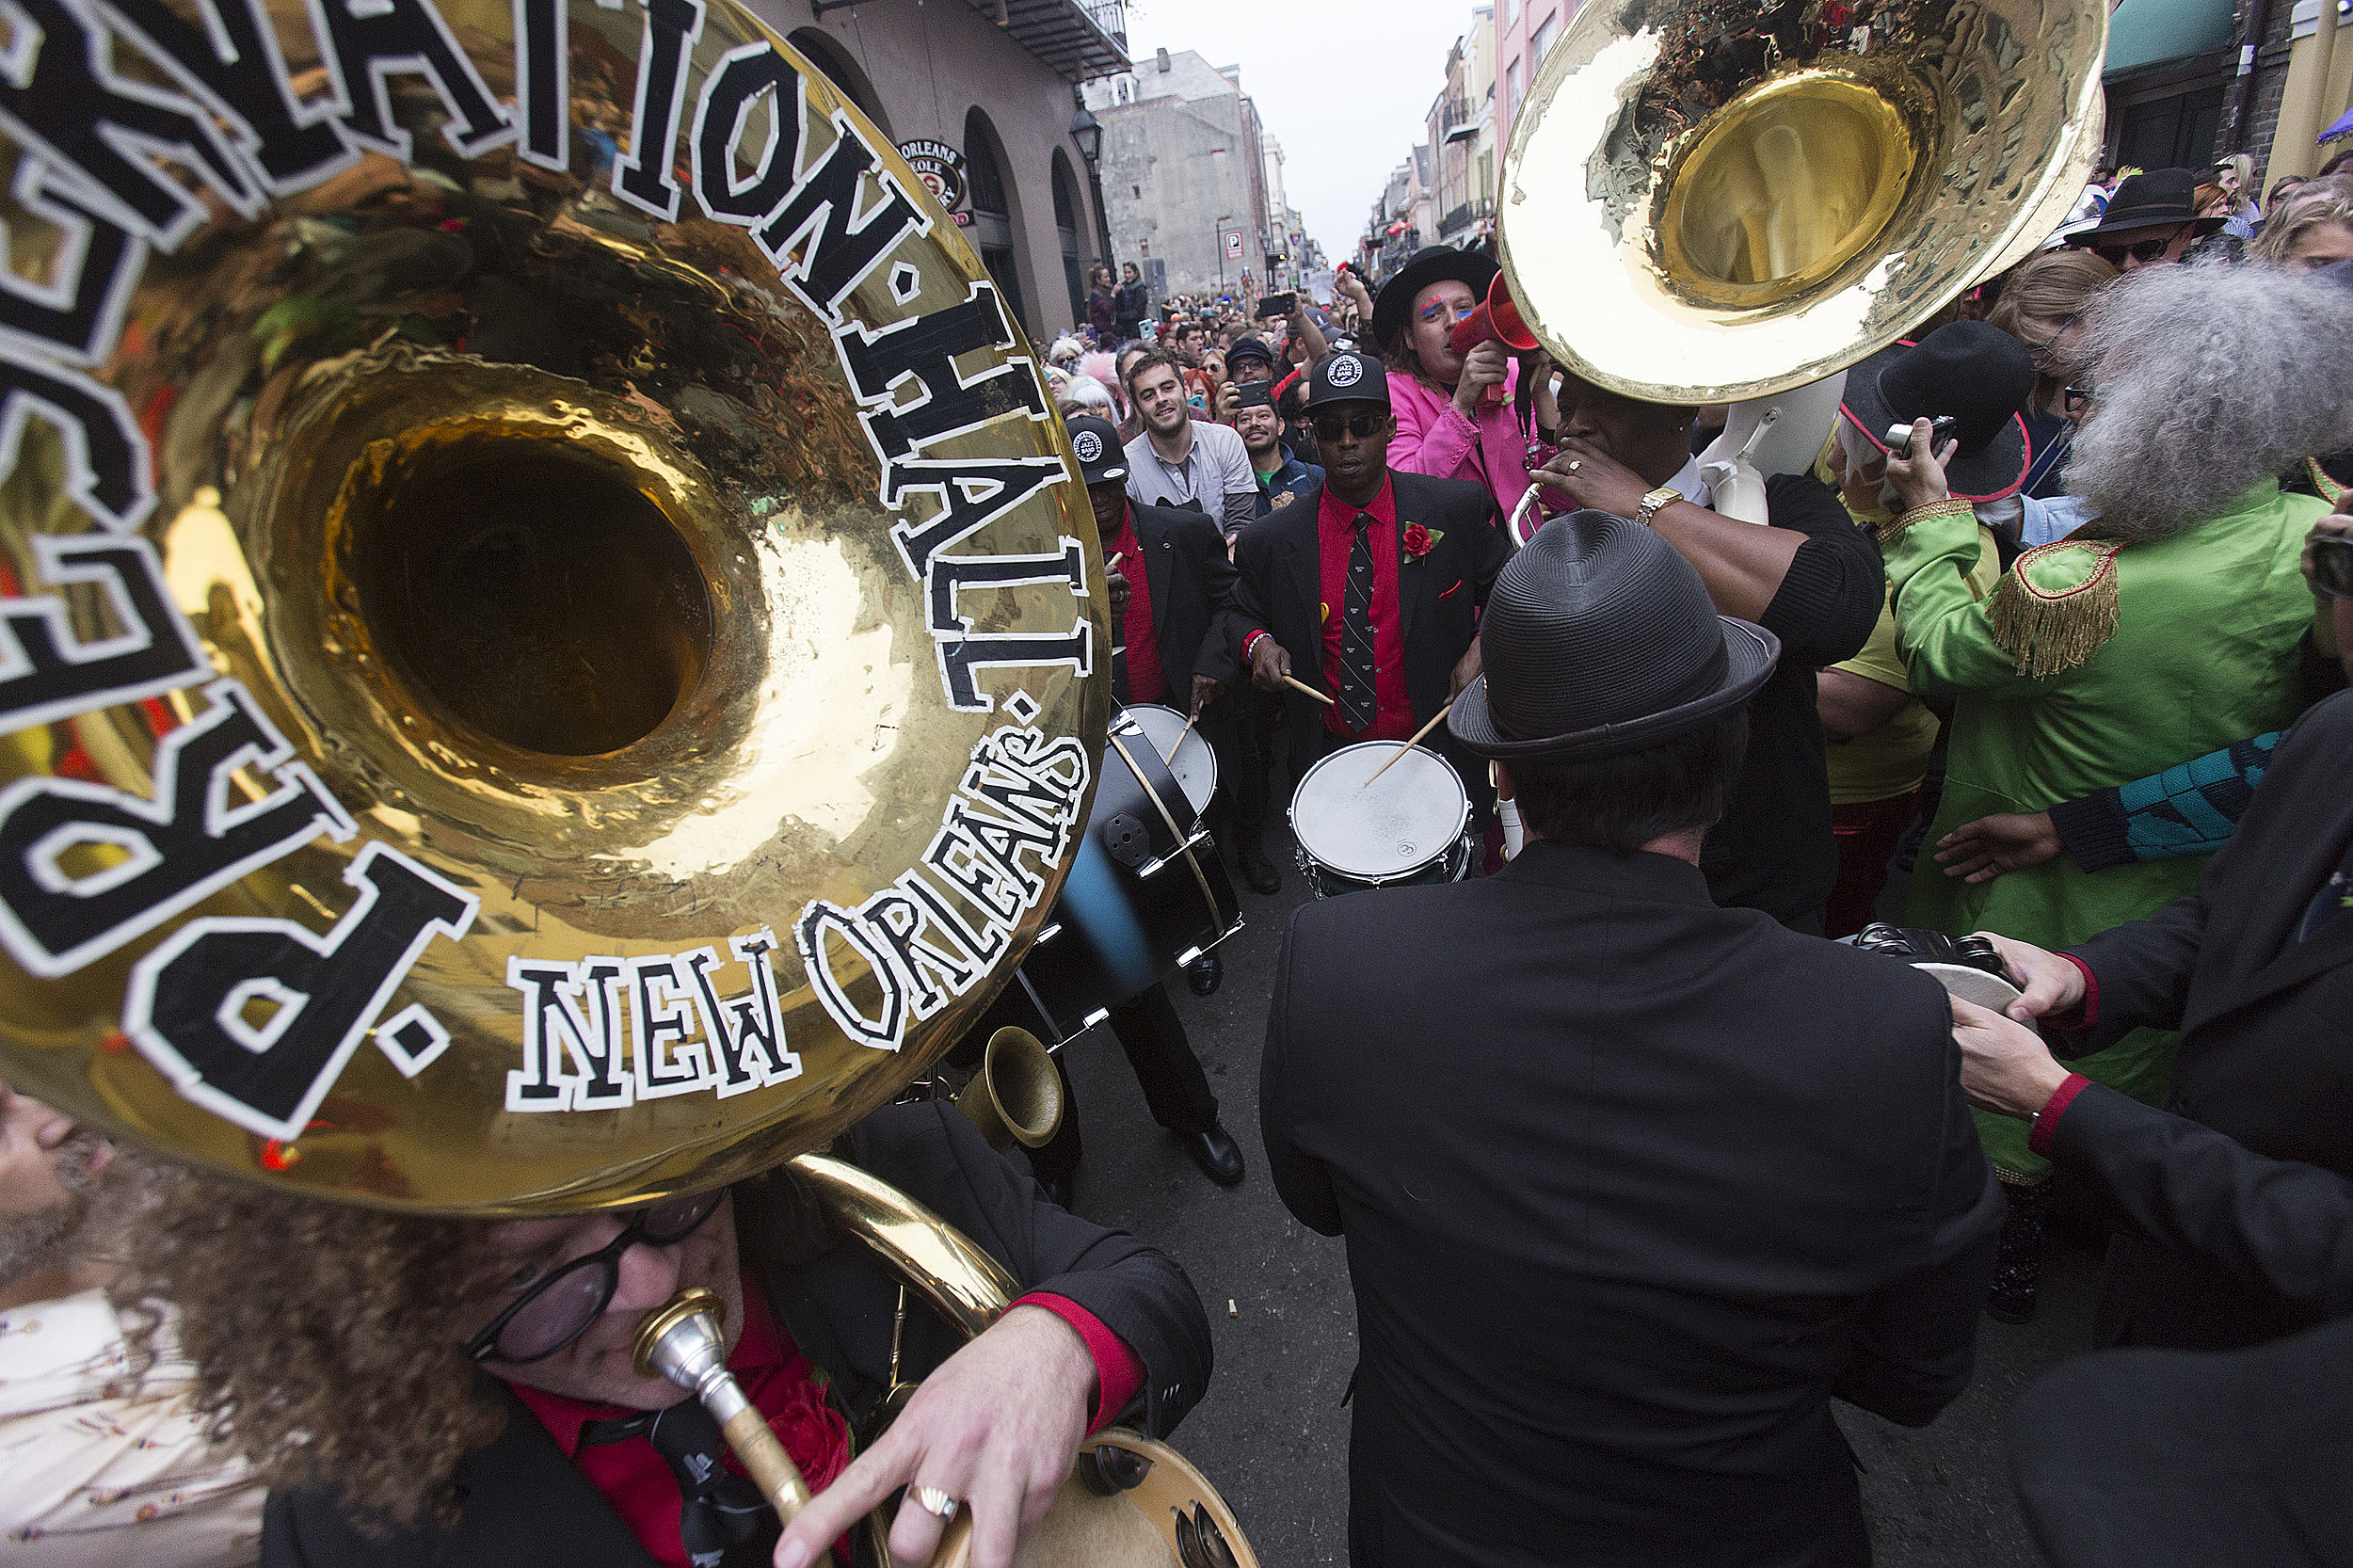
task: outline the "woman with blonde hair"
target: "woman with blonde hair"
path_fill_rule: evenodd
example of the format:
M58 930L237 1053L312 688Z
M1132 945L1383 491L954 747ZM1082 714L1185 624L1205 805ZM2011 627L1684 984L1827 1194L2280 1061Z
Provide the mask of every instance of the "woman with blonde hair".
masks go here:
M2118 277L2116 267L2088 249L2057 249L2037 254L2012 272L1987 321L2024 344L2034 365L2037 384L2024 416L2030 445L2030 462L2021 493L2041 501L2064 494L2064 470L2074 424L2067 405L2066 389L2074 369L2086 306L2096 294Z
M2353 177L2340 175L2308 182L2295 189L2281 207L2277 208L2247 252L2248 259L2280 265L2294 273L2307 273L2341 261L2353 260Z

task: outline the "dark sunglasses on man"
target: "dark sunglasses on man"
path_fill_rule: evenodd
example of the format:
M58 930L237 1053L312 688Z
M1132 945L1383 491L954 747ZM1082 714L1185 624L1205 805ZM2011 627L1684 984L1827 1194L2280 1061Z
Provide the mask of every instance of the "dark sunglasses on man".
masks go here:
M561 1352L586 1333L605 1311L618 1288L620 1258L630 1247L641 1244L662 1248L683 1240L710 1218L726 1195L724 1190L668 1199L634 1212L619 1234L605 1247L565 1263L539 1276L464 1347L470 1358L520 1365L543 1360Z
M1319 441L1336 441L1340 439L1343 429L1359 440L1370 438L1381 425L1385 417L1382 413L1369 411L1356 414L1344 420L1337 415L1317 415L1312 422Z
M2128 245L2119 244L2096 245L2090 248L2101 258L2121 269L2128 258L2145 264L2157 262L2179 235L2169 234Z

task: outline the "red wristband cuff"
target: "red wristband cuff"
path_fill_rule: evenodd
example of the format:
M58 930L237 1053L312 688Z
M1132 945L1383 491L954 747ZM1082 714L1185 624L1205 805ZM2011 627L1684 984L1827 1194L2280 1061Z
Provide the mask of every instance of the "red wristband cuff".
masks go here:
M1272 634L1261 628L1253 632L1246 636L1242 648L1242 655L1246 664L1252 658L1254 649L1258 640Z
M2047 1017L2042 1020L2047 1026L2069 1031L2088 1029L2098 1021L2099 985L2096 975L2084 961L2069 953L2059 952L2057 956L2072 964L2081 974L2085 987L2084 999L2076 1008L2066 1014Z
M1064 1297L1052 1293L1033 1292L1018 1299L1011 1305L1032 1305L1056 1314L1081 1336L1096 1366L1099 1396L1087 1431L1089 1436L1110 1423L1128 1405L1144 1386L1144 1369L1140 1357L1120 1337L1085 1308Z
M2059 1120L2073 1101L2091 1081L2082 1074L2071 1073L2033 1119L2029 1131L2028 1147L2036 1155L2048 1158Z

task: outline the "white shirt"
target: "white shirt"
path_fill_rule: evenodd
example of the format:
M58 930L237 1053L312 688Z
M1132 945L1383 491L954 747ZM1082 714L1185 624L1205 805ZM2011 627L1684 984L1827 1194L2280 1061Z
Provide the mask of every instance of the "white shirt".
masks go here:
M1218 522L1222 533L1230 537L1256 518L1258 490L1244 443L1237 433L1224 424L1191 420L1191 441L1184 462L1173 465L1160 458L1146 430L1126 445L1128 497L1139 504L1176 506L1193 505Z
M120 1325L104 1291L93 1289L0 1312L0 1562L72 1568L243 1568L257 1561L265 1490L252 1480L247 1464L211 1444L191 1403L189 1365L181 1358L169 1319L148 1341L156 1359L136 1378Z

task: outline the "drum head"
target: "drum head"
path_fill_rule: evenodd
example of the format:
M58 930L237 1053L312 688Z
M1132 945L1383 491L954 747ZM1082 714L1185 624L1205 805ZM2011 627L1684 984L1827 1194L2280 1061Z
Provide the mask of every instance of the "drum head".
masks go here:
M1434 752L1416 746L1367 788L1367 781L1399 752L1401 743L1383 741L1358 744L1337 750L1310 768L1301 782L1290 809L1291 825L1300 843L1315 860L1347 876L1376 881L1401 876L1437 858L1463 834L1470 816L1468 796L1451 765Z
M1217 764L1211 748L1195 725L1188 733L1186 714L1158 704L1131 704L1119 712L1136 724L1152 744L1156 754L1163 759L1196 814L1206 810L1217 784ZM1176 747L1173 757L1169 754L1172 744Z

